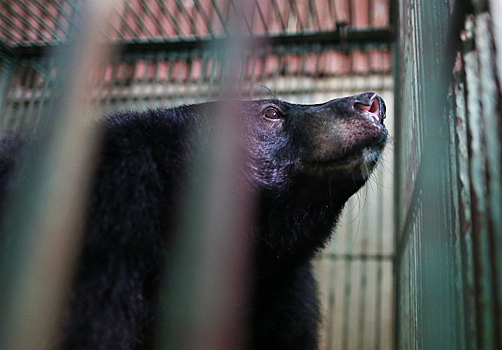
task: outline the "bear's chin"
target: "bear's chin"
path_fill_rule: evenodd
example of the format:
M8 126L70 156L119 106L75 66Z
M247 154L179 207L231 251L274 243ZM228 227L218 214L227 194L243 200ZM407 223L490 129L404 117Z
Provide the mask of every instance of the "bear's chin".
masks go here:
M304 171L315 177L337 179L351 178L365 180L369 178L377 163L380 155L379 151L371 147L366 147L361 150L339 157L332 159L326 159L304 163Z

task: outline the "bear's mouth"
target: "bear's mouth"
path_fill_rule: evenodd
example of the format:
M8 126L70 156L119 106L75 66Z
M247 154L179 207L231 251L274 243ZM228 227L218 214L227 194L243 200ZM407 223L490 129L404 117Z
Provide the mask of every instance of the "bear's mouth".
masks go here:
M341 154L337 154L330 157L326 157L326 158L309 162L311 164L316 167L331 167L339 165L344 165L350 162L362 157L362 152L366 147L358 147L358 148L347 151Z
M375 144L371 144L361 145L355 148L346 151L341 154L334 154L330 157L310 161L306 163L306 169L312 174L323 177L347 177L347 176L368 178L378 161L380 157L383 146L379 143Z

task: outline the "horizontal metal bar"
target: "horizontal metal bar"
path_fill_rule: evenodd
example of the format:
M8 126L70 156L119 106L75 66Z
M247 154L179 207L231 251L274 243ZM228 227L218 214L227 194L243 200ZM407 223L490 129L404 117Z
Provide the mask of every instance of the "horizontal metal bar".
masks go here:
M394 255L388 254L337 254L323 253L322 256L319 256L318 259L322 259L341 260L346 260L350 261L355 260L373 260L378 261L387 260L391 261L394 259Z
M307 44L311 46L319 45L319 51L325 47L334 48L339 47L343 49L356 47L373 46L392 43L394 40L394 32L389 28L380 29L348 30L345 32L336 31L313 33L285 34L266 36L246 37L245 39L250 41L250 48L277 47L293 47ZM119 45L123 54L135 53L176 52L189 51L211 47L211 45L218 45L218 47L226 47L235 40L240 40L243 38L235 37L221 37L219 38L197 38L188 40L170 39L155 39L147 40L117 41L113 42L112 45ZM66 44L36 44L28 46L6 47L0 44L0 52L7 54L14 55L19 58L35 58L46 54L54 50L66 48Z

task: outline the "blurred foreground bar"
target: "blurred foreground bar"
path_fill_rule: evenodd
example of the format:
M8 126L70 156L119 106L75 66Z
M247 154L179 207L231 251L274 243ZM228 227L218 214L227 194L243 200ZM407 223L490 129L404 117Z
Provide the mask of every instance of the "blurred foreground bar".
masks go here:
M96 115L96 109L89 99L95 89L92 78L96 76L96 70L108 60L108 49L101 40L112 9L111 1L96 0L83 3L79 8L74 30L77 34L75 40L62 54L55 58L58 62L56 84L53 91L52 100L42 111L36 136L24 155L27 166L18 190L7 199L2 236L3 240L0 268L0 315L0 348L4 350L37 349L52 349L58 340L61 323L61 314L68 301L69 286L78 256L87 192L90 182L97 145L98 126L93 121Z

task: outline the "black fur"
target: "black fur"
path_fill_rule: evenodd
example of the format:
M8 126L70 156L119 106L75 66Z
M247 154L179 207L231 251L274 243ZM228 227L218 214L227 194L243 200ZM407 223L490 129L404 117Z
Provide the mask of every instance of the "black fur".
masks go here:
M346 200L364 184L383 150L387 132L383 124L385 105L376 94L366 93L317 105L296 105L277 100L246 101L240 103L242 121L246 126L249 149L249 179L257 192L258 208L255 236L255 258L251 296L250 345L251 349L316 349L319 315L311 259L329 238ZM162 264L168 251L178 201L183 194L185 179L192 166L194 130L206 124L215 105L210 103L144 112L122 112L104 119L105 132L103 149L99 163L94 191L91 200L82 260L78 271L64 343L66 349L138 349L147 347L155 313L155 300ZM0 164L0 196L8 187L8 176L13 170L12 146L5 142L0 145L3 155ZM363 106L373 106L369 112Z

